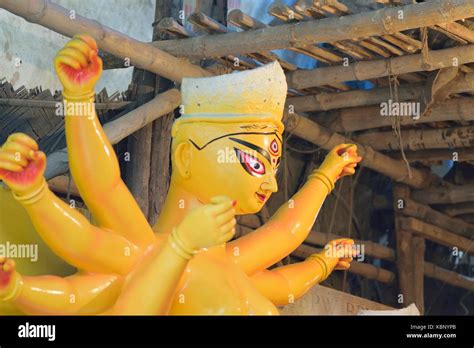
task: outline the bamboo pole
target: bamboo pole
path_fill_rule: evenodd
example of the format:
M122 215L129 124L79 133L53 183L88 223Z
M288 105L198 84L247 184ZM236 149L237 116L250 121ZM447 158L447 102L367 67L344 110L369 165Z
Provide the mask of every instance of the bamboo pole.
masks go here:
M413 273L414 301L421 314L424 314L424 272L425 244L425 240L422 238L417 236L413 236L412 242L412 246L413 254L412 253L414 271Z
M371 279L379 281L385 283L391 283L395 277L394 273L385 269L377 267L367 263L360 263L355 261L351 263L351 266L348 271L355 274ZM313 254L319 253L323 250L316 248L303 244L302 244L291 254L296 257L301 259L305 259Z
M335 115L335 119L330 123L329 128L334 131L339 132L349 132L384 127L392 127L393 117L381 116L381 105L377 106L372 106L353 108L341 109L330 114ZM400 124L409 126L418 124L447 121L474 121L474 98L470 97L462 97L444 101L434 106L428 117L421 117L416 120L410 117L400 117ZM407 135L405 130L403 133L404 139ZM378 133L369 133L373 135ZM445 140L449 142L449 139Z
M357 80L361 81L391 75L396 75L422 71L430 71L474 62L474 44L438 50L429 52L429 64L424 60L422 54L415 54L387 59L354 62L348 66L340 66L319 68L311 70L299 70L287 74L287 80L289 88L302 89L330 84L340 82Z
M324 111L334 109L348 108L361 106L378 105L392 98L389 86L370 90L360 90L332 93L321 93L316 95L312 95L297 97L291 97L287 99L287 105L293 105L295 112L314 111ZM430 96L425 96L426 88L424 84L418 83L415 84L403 85L398 88L398 101L413 100L421 100L426 99ZM474 73L468 73L466 74L460 74L450 85L450 94L462 93L474 91Z
M460 24L456 22L451 22L449 23L442 23L435 25L438 27L450 33L455 35L463 40L465 40L465 42L474 43L474 32L469 29L461 24Z
M426 276L435 279L439 280L448 284L469 290L474 292L474 280L455 272L444 269L429 262L425 261L424 266L424 272Z
M149 102L137 108L123 116L115 120L104 125L104 130L110 142L115 144L128 136L161 116L167 114L176 108L179 104L181 100L181 95L179 90L173 89L159 95ZM68 166L67 149L61 149L48 156L47 165L45 176L47 180L51 179L68 171Z
M435 210L428 206L417 202L409 198L404 198L404 206L401 212L403 215L413 217L419 219L447 230L453 233L469 238L474 237L474 226L467 223L462 220L454 218Z
M474 202L462 202L464 203L453 204L442 208L443 212L448 215L452 217L465 214L470 214L474 213Z
M124 59L128 58L133 65L160 75L179 83L184 76L208 76L212 75L205 70L184 60L174 57L168 53L164 52L150 44L133 39L98 22L76 14L74 19L70 19L70 10L46 0L0 0L0 7L33 23L38 24L68 37L85 32L96 40L99 48L111 54Z
M415 201L426 204L449 204L467 202L474 202L474 184L469 184L471 185L453 186L448 188L444 187L435 188L431 188L424 190L417 190L413 191L412 197Z
M459 147L470 147L474 142L474 126L468 126L464 127L454 127L439 129L410 129L402 131L403 148L411 150L432 149ZM381 132L369 132L358 135L354 137L355 141L365 144L379 151L390 150L400 150L400 139L395 135L393 131L383 131Z
M474 161L474 148L464 148L442 149L423 150L413 151L405 151L405 154L408 161L412 162L416 161L427 162L438 162L444 160L452 160L457 162L461 162ZM390 157L402 160L402 155L399 151L390 155Z
M227 18L228 22L244 30L254 30L264 28L269 28L270 26L259 21L237 9L234 9L229 13ZM324 49L317 46L311 45L301 47L293 47L289 48L289 50L304 54L320 61L328 63L340 62L344 59L336 54L330 51Z
M401 161L395 160L376 151L371 147L360 143L355 142L358 146L358 152L363 158L361 165L370 168L391 178L395 181L408 184L407 185L417 188L427 187L435 180L434 176L425 170L411 168L412 177L409 178L406 164ZM354 143L353 140L333 132L306 118L295 113L291 114L287 114L285 118L286 131L323 148L329 150L335 146L342 143Z
M169 42L155 43L157 47L173 55L191 57L209 57L224 56L228 54L241 54L250 53L262 50L273 50L325 42L337 41L370 36L392 34L396 32L420 27L420 23L425 26L454 21L474 16L474 5L471 0L434 0L424 3L397 7L389 7L374 11L340 17L323 19L315 21L308 21L295 24L286 24L274 27L245 32L222 34L214 36L203 36ZM403 20L398 20L399 11L403 11Z
M415 267L413 255L414 255L414 246L412 233L403 228L402 223L401 207L403 207L404 201L410 197L410 190L407 186L401 185L396 185L393 189L393 196L395 223L396 251L397 251L397 265L399 286L400 292L403 296L403 303L408 304L416 301L416 290L414 286L415 280Z
M40 108L48 108L53 109L58 107L58 103L62 103L62 100L36 100L26 99L4 98L0 98L0 105L11 106L29 107ZM114 102L95 103L94 105L96 110L114 110L122 108L130 104L130 101L118 101Z
M437 226L432 225L411 217L400 218L401 228L440 244L452 248L456 248L470 254L474 254L474 241L461 236L457 235Z
M403 141L403 148L407 150L440 149L448 149L454 147L470 147L474 142L474 126L467 126L465 127L455 127L435 129L410 129L402 130L401 134ZM400 141L393 131L386 131L382 132L368 132L355 136L353 140L366 144L379 151L394 150L400 150Z

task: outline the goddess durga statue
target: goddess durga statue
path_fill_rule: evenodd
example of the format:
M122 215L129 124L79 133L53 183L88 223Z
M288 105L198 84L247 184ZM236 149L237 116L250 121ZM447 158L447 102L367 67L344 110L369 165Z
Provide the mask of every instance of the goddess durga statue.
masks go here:
M322 165L311 174L304 185L291 199L291 204L282 205L268 222L251 233L234 240L236 214L257 213L277 188L275 176L281 159L283 125L281 121L287 89L285 74L277 62L256 69L217 77L183 79L181 88L184 114L174 122L172 133L172 174L170 188L161 214L155 226L150 226L121 178L117 158L96 115L65 114L66 137L71 172L81 196L94 218L95 225L52 193L43 176L46 159L34 140L24 134L12 134L0 150L0 177L27 212L37 233L56 254L79 271L71 276L24 276L16 271L14 260L0 257L0 300L9 303L25 314L131 314L154 315L179 314L278 314L278 307L300 297L314 285L326 279L334 269L348 269L355 254L350 238L331 241L321 253L312 255L304 261L267 270L274 264L289 254L305 240L326 197L340 177L353 174L360 159L355 145L341 144L330 151ZM54 67L63 86L63 97L70 103L94 103L94 87L102 72L102 65L95 41L87 35L77 35L55 56ZM223 162L217 158L222 151L234 152L238 161Z

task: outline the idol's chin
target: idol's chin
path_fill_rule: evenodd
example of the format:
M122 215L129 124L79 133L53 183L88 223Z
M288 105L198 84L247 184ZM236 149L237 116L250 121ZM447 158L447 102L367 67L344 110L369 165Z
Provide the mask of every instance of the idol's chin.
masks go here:
M247 202L243 205L239 205L239 203L237 203L236 211L236 215L240 215L253 214L258 213L262 208L265 202L256 201L254 202Z

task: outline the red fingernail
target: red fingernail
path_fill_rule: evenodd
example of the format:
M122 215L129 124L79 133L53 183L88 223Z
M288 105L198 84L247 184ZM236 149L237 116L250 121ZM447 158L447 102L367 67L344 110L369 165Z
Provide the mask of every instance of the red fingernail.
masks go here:
M237 203L237 201L235 200L232 201L232 206L235 207Z

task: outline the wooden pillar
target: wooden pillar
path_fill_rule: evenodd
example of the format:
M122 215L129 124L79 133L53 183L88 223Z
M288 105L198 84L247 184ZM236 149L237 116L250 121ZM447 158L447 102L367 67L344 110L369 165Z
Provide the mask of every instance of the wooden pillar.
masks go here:
M126 183L145 216L148 216L149 187L150 169L151 144L152 136L152 125L150 124L133 133L128 139L128 149L130 161L127 163L125 179ZM132 81L132 85L134 89L134 98L140 106L149 101L154 97L154 93L155 83L154 74L142 69L135 68L133 74Z
M173 113L171 113L144 127L132 135L129 139L130 165L127 166L127 182L140 207L150 223L154 224L159 210L156 206L161 206L168 190L170 129L173 121ZM162 91L168 90L171 86L170 81L156 75L152 72L135 68L133 81L137 84L137 94L136 99L139 104L146 103ZM156 25L162 18L170 16L172 12L173 1L156 1L155 14L152 40L162 39Z
M421 314L424 312L424 265L425 243L424 238L412 234L410 230L403 228L402 222L404 213L410 198L410 187L403 185L396 185L393 191L395 220L397 249L397 264L399 279L399 284L400 292L403 296L403 306L407 306L412 303L415 303Z
M151 155L150 160L149 202L148 209L148 219L151 225L155 224L163 206L169 187L171 171L170 165L171 129L174 119L174 111L155 121L152 125ZM153 34L153 41L165 40L169 38L167 34L159 31L157 25L160 20L167 17L172 17L177 18L179 11L182 7L182 1L178 0L172 1L156 1L154 29ZM173 82L156 74L155 79L155 95L172 88Z
M414 301L421 314L424 314L424 269L425 247L425 242L424 238L416 236L412 236L412 248L413 266L414 268L413 273Z

